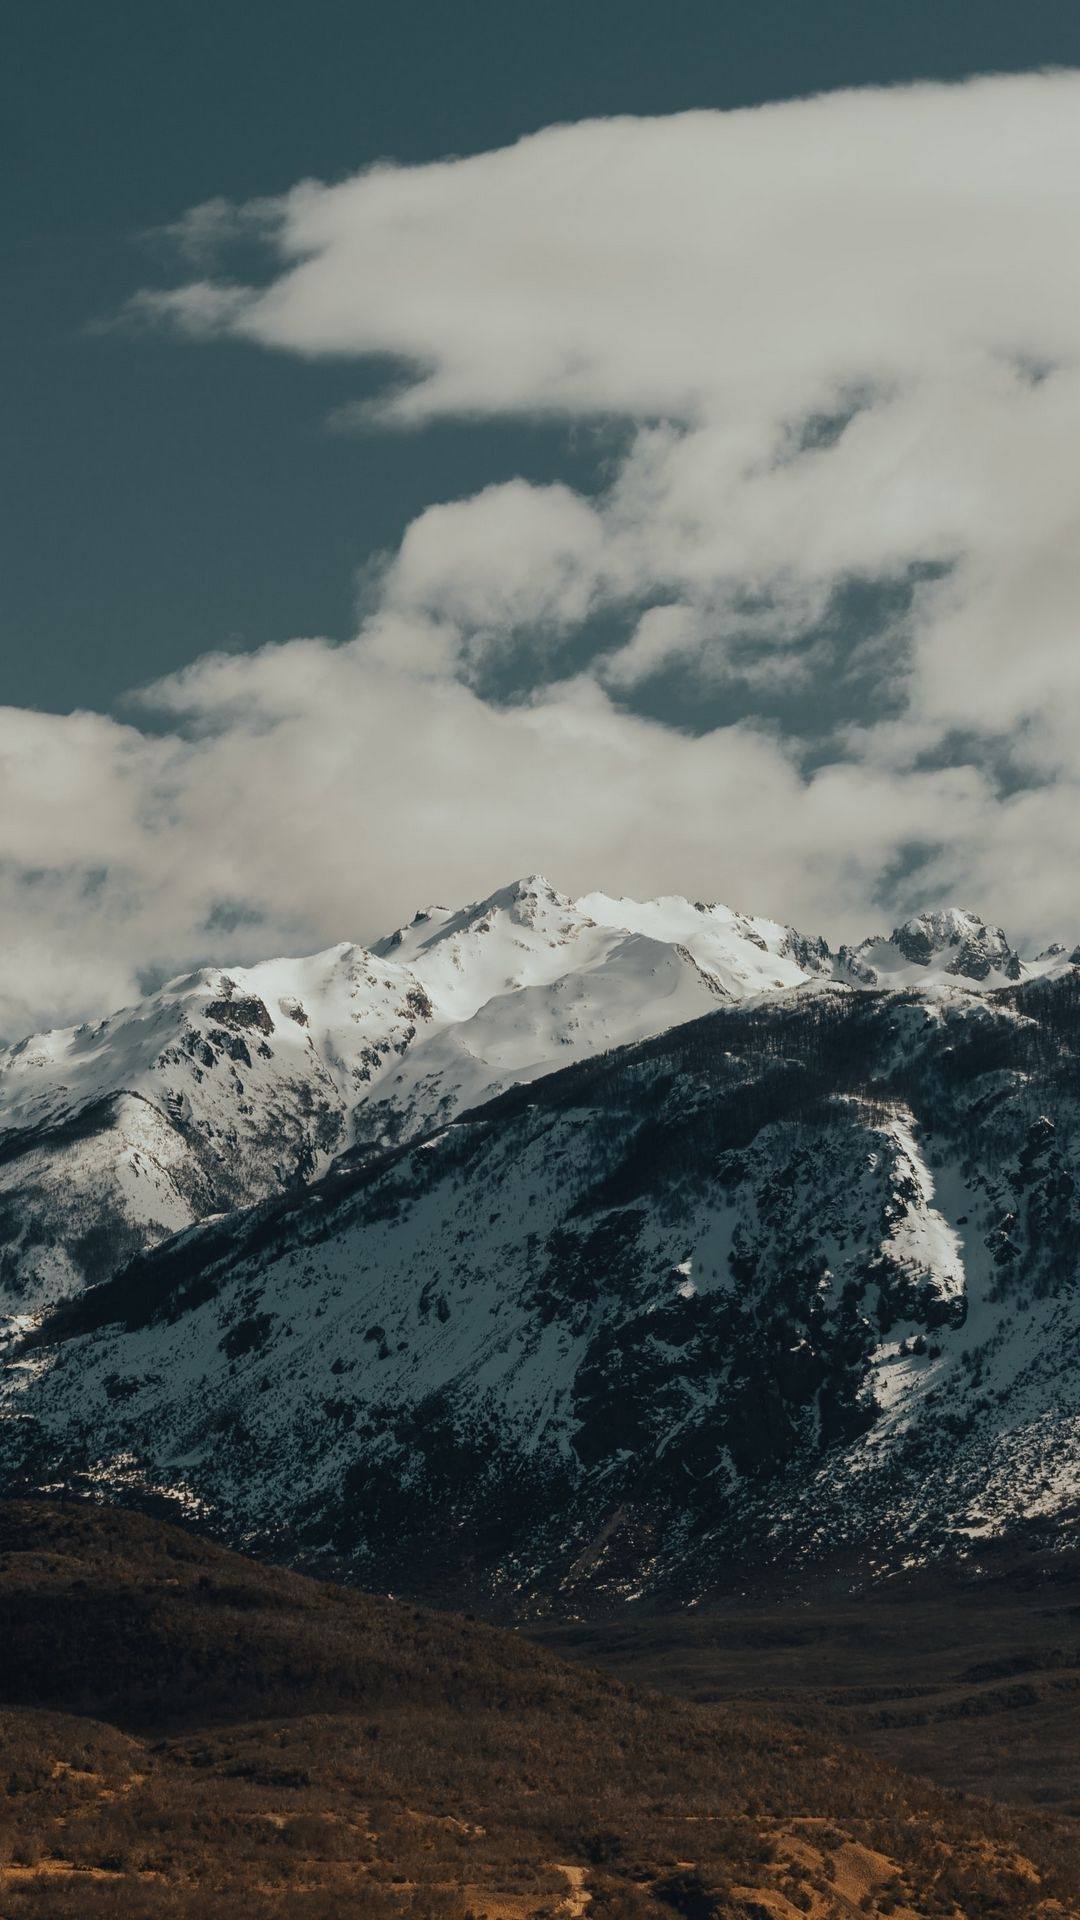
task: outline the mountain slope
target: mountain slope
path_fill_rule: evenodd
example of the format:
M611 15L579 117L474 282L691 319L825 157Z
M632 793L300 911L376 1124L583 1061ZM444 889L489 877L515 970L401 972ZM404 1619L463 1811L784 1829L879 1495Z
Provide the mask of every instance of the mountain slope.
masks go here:
M113 1495L159 1489L233 1534L347 1557L364 1579L483 1597L512 1608L695 1599L724 1584L728 1568L860 1556L883 1566L960 1549L970 1537L1072 1522L1080 1500L1080 1186L1077 1175L1080 974L982 994L801 991L726 1010L508 1093L418 1144L339 1164L311 1191L183 1237L61 1311L8 1366L1 1438L9 1473L30 1484L80 1476Z
M0 1288L14 1311L29 1312L111 1272L134 1252L205 1217L308 1180L351 1138L347 1119L364 1090L409 1044L432 1013L419 982L406 972L347 945L306 961L278 962L228 973L208 968L172 982L147 1000L96 1024L22 1041L0 1056Z

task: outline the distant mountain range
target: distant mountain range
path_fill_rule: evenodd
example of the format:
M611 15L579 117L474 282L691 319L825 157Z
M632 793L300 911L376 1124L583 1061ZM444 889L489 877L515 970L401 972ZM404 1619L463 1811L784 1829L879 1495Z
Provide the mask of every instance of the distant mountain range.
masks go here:
M1063 948L1024 965L998 930L963 912L926 916L833 955L823 940L718 906L672 898L643 903L596 894L571 902L537 875L459 912L432 906L368 951L346 943L314 956L226 970L209 966L171 981L144 1001L96 1022L30 1037L0 1051L0 1312L31 1313L109 1275L140 1251L205 1218L310 1183L345 1149L386 1147L446 1121L497 1092L595 1054L631 1044L717 1008L833 981L855 987L990 988L1069 967Z
M1027 961L973 913L929 914L839 953L781 924L683 900L568 899L533 877L460 912L432 907L374 947L188 975L101 1023L20 1042L0 1055L0 1273L9 1332L0 1441L9 1486L77 1484L116 1498L166 1498L234 1538L349 1562L363 1579L536 1610L699 1598L747 1567L860 1557L882 1566L964 1549L964 1542L1036 1525L1062 1530L1080 1506L1080 1194L1076 1121L1080 1081L1080 957L1059 946Z

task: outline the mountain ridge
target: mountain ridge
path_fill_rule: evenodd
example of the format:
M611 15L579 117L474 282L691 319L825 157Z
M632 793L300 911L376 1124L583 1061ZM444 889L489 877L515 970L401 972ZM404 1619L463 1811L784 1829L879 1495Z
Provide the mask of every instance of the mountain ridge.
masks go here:
M414 1135L503 1090L581 1057L638 1041L723 1005L835 981L854 989L917 984L928 992L985 991L1071 966L1063 947L1023 963L999 930L959 912L926 916L833 954L824 939L717 905L669 897L642 903L593 893L572 901L535 874L462 909L428 908L368 950L344 941L316 955L228 969L206 966L177 976L141 1002L90 1024L29 1037L0 1050L0 1300L17 1319L107 1276L133 1254L200 1220L311 1181L343 1150L379 1148Z

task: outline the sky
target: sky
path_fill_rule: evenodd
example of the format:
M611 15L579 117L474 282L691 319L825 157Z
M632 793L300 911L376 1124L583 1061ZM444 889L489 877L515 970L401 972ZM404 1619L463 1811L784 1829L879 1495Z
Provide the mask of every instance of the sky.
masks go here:
M1050 4L855 5L826 0L563 5L185 5L40 0L13 16L4 84L6 464L0 623L0 1035L99 1013L180 966L375 937L427 899L470 899L535 869L568 891L689 892L843 938L872 931L920 905L972 905L1025 941L1080 937L1072 877L1080 844L1078 556L1080 16Z

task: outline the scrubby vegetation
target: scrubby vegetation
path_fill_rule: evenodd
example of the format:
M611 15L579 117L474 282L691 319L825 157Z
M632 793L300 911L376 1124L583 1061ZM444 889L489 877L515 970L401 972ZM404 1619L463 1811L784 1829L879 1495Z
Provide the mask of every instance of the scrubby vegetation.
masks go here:
M398 1602L361 1596L258 1565L139 1515L29 1502L0 1509L0 1843L0 1910L6 1919L241 1920L288 1915L290 1920L463 1920L468 1913L506 1920L596 1913L597 1920L782 1920L792 1915L1058 1916L1080 1914L1080 1834L1043 1816L1017 1816L910 1780L814 1731L715 1705L671 1701L564 1662L510 1633Z
M962 1560L929 1565L875 1582L855 1560L827 1575L762 1583L755 1594L730 1593L707 1610L686 1611L532 1629L542 1644L625 1679L703 1703L735 1705L747 1712L779 1714L788 1722L863 1747L880 1759L966 1792L1080 1818L1080 1552L989 1541Z

